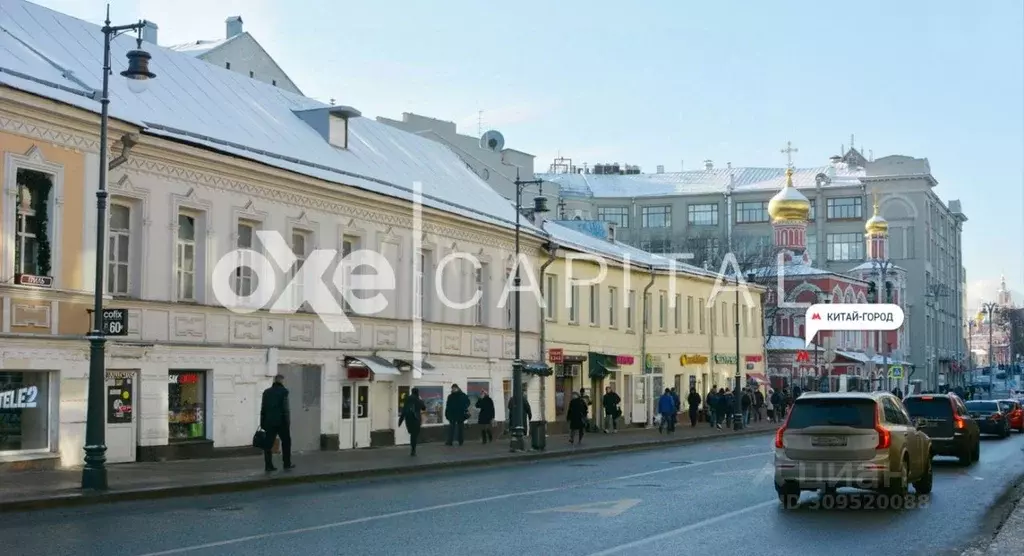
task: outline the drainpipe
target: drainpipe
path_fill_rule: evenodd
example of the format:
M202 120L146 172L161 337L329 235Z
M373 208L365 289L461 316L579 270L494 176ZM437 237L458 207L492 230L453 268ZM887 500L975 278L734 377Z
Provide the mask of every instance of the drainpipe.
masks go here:
M645 286L642 296L642 309L641 350L641 369L642 375L646 375L647 335L648 324L647 319L648 312L647 307L647 295L650 289L655 284L655 277L653 265L648 267L650 275L650 282ZM646 424L653 426L652 400L653 392L653 381L646 376L644 382L647 393L645 397Z
M543 279L545 270L555 261L558 247L555 243L551 242L548 251L548 259L542 265L539 272L540 280L540 284L539 288L543 299L545 283L547 281ZM546 338L545 333L546 327L545 314L541 310L539 329L539 336L540 354L539 359L542 363L546 361ZM546 422L546 377L540 376L540 420Z

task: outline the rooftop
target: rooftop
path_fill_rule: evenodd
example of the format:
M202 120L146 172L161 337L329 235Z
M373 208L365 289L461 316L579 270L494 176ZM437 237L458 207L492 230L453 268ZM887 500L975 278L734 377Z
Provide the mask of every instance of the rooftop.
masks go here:
M174 51L188 54L195 57L199 57L214 49L219 47L231 41L236 37L242 35L237 35L233 37L215 40L200 40L166 47Z
M158 75L145 94L131 94L123 78L110 79L110 116L141 127L144 133L189 143L322 180L411 201L414 182L421 182L424 205L466 218L510 228L514 225L515 211L509 203L466 167L465 163L444 145L359 116L351 119L348 149L334 147L294 112L329 106L207 63L187 53L146 44L152 56L150 69ZM0 5L0 84L99 114L98 90L101 86L103 37L99 26L22 0L4 0ZM111 54L114 77L127 67L125 53L135 47L134 37L122 36L113 41ZM525 224L525 230L540 233L535 227Z

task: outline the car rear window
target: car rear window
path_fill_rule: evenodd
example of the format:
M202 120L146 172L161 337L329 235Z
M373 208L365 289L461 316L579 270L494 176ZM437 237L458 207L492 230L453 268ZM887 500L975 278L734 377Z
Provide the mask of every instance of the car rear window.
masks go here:
M1010 401L1000 401L999 404L1001 410L1005 412L1008 411L1012 411L1015 407L1015 403Z
M908 398L904 399L903 403L907 411L911 417L915 417L939 419L950 419L952 416L952 407L949 399L945 397L936 397L931 399L919 398Z
M973 411L986 411L993 412L998 411L996 402L990 401L970 401L965 404L968 410Z
M876 413L876 406L874 400L848 399L826 399L802 398L797 400L789 418L788 428L798 429L816 426L844 426L856 428L871 429L875 427Z

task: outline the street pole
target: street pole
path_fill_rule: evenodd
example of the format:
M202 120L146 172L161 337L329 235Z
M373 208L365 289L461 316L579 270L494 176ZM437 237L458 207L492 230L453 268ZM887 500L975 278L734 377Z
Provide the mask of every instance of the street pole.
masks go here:
M735 404L733 424L734 430L742 430L744 423L742 408L741 372L740 337L740 288L739 275L737 271L736 285L735 318L736 354L734 395L735 393Z
M109 75L111 71L111 41L125 31L141 31L145 25L144 21L122 26L110 26L109 4L102 32L104 36L102 86L100 102L101 108L99 158L99 178L97 194L97 207L93 325L89 333L90 355L86 425L84 448L85 455L80 488L87 490L106 490L108 486L105 452L105 342L103 326L104 265L104 250L106 242L108 150L109 90ZM141 50L141 35L137 49L128 53L129 67L121 75L140 82L156 77L148 69L149 54Z
M995 302L988 302L983 305L983 309L988 313L988 320L989 344L988 350L989 384L990 386L989 393L990 399L993 395L995 371L994 366L993 335L993 330L994 318L993 313L997 305Z
M521 296L520 292L521 278L519 262L520 250L522 195L524 187L528 185L540 185L543 180L520 181L518 169L515 182L516 192L515 253L516 258L514 280L513 278L515 311L514 318L514 349L513 372L513 414L511 418L510 427L512 435L510 443L510 452L516 452L525 450L525 425L523 421L525 417L522 382L523 376L523 363L521 357Z

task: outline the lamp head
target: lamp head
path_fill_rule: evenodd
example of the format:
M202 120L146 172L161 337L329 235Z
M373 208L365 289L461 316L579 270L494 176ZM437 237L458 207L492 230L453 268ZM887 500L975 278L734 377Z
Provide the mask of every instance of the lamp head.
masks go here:
M129 90L137 94L144 92L148 87L150 80L157 76L149 70L149 63L151 59L151 55L146 51L142 49L141 38L137 40L137 48L128 52L126 55L128 59L128 68L120 73L120 74L126 78Z

